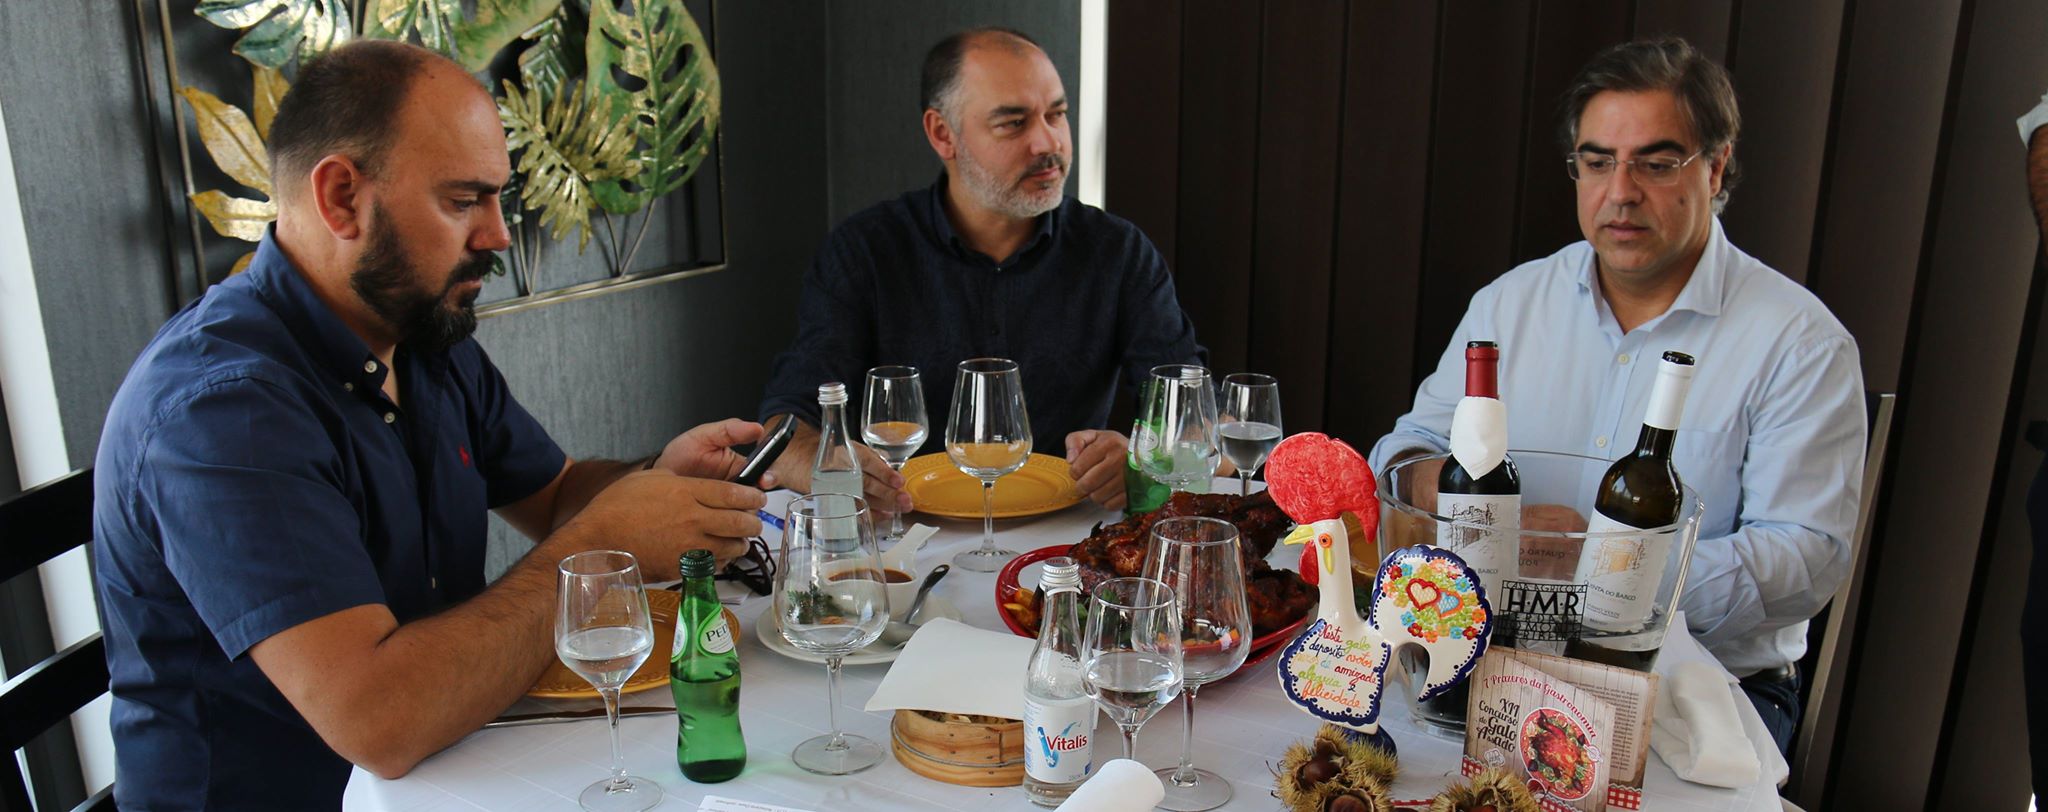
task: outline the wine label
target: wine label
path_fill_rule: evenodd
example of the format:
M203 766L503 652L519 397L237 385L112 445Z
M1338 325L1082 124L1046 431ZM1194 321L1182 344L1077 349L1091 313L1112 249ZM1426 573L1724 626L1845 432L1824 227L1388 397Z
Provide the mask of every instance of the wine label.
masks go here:
M1480 575L1482 584L1491 599L1498 601L1502 577L1515 574L1519 558L1519 530L1521 497L1517 495L1475 495L1446 493L1439 495L1438 513L1455 521L1485 526L1490 530L1442 523L1437 526L1437 545L1456 554Z
M1032 779L1045 783L1063 784L1081 781L1090 775L1092 764L1092 739L1098 710L1093 701L1084 698L1047 703L1026 693L1023 725L1026 736L1025 769Z
M1621 531L1636 531L1630 534L1599 538L1590 536L1583 548L1575 580L1587 586L1584 617L1585 625L1601 631L1625 633L1639 631L1647 625L1654 610L1663 573L1669 557L1672 538L1669 532L1649 532L1614 520L1596 510L1590 518L1588 534Z

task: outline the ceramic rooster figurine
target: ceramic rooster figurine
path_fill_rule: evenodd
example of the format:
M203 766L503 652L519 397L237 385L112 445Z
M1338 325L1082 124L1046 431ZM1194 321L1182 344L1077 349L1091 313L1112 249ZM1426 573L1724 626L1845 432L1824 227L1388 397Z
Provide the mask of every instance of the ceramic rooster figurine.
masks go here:
M1302 562L1303 577L1312 577L1320 592L1319 616L1283 651L1279 675L1286 696L1313 716L1369 735L1377 732L1387 666L1397 648L1417 644L1427 651L1430 667L1419 698L1427 699L1442 692L1467 675L1485 648L1491 615L1477 574L1453 553L1421 546L1396 551L1377 569L1369 612L1361 617L1354 597L1349 536L1341 517L1348 511L1359 519L1367 540L1377 529L1379 509L1374 478L1365 460L1347 444L1315 432L1289 436L1273 450L1266 467L1267 486L1276 504L1300 525L1283 541L1309 544Z

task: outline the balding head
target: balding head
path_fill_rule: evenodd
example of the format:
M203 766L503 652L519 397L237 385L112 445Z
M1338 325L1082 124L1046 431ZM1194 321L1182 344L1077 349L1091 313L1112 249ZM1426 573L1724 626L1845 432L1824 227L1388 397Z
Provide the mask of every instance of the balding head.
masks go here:
M924 61L921 85L921 110L936 110L952 124L958 126L958 99L962 67L968 52L980 48L992 48L1018 55L1043 52L1034 40L1022 32L1002 27L982 27L959 32L945 38L929 50Z
M461 77L487 97L487 91L454 62L418 46L386 40L358 40L342 46L304 66L277 110L268 146L273 182L280 199L293 197L304 188L306 177L322 159L334 154L348 157L363 175L375 177L383 167L385 156L398 136L405 104L419 78L432 74Z

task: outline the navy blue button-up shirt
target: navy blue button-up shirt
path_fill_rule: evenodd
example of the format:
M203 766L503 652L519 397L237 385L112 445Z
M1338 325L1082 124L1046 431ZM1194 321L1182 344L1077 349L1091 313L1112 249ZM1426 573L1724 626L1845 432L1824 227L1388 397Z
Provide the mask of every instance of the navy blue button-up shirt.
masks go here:
M329 309L268 236L250 266L171 318L140 355L113 402L98 451L95 499L96 571L111 678L118 801L127 810L338 808L350 770L245 654L279 631L355 606L383 603L404 623L463 600L482 590L488 510L534 494L560 472L566 456L511 395L499 373L474 339L437 354L400 347L391 370ZM400 374L401 407L381 394L388 374Z
M903 363L920 368L931 425L926 449L941 448L958 362L973 357L1004 357L1018 362L1036 448L1061 456L1067 432L1105 427L1115 396L1131 398L1156 364L1205 362L1192 323L1179 304L1168 268L1151 242L1132 223L1070 198L1037 220L1035 235L1013 256L995 260L966 247L952 227L942 206L948 179L942 174L936 183L851 216L830 234L805 277L798 307L798 337L778 359L761 407L762 417L790 412L818 422L817 385L830 381L846 382L858 399L869 367Z

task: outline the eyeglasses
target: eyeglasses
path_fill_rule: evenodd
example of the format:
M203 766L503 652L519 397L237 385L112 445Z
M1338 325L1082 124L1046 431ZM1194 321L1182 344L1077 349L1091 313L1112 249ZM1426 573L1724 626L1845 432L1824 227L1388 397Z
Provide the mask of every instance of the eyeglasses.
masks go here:
M1680 176L1681 170L1705 154L1706 149L1687 157L1653 156L1622 160L1610 155L1581 151L1572 153L1566 157L1568 175L1575 181L1606 181L1619 166L1627 164L1636 183L1649 186L1668 186L1676 183Z
M748 551L741 557L733 560L719 573L715 576L715 580L736 580L758 595L771 595L776 566L773 557L765 541L758 537L747 539Z

